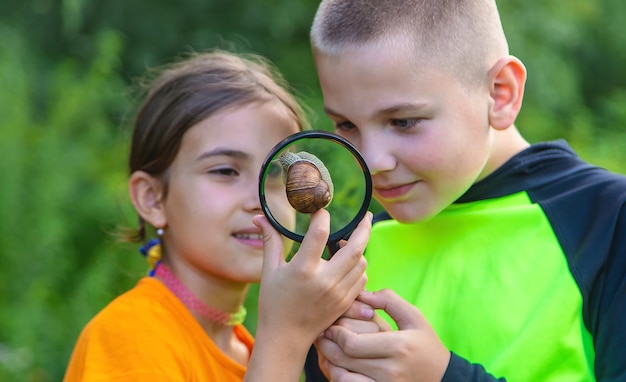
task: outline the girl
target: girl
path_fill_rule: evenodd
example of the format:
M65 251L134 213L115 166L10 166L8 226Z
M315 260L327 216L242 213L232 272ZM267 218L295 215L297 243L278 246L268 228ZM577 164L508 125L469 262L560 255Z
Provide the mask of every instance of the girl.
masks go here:
M244 56L217 51L193 56L163 70L153 83L136 117L129 160L130 171L129 190L132 202L139 216L139 227L129 238L142 242L153 228L159 238L142 250L155 262L149 277L142 278L135 287L113 301L89 322L78 339L65 376L65 382L94 380L121 381L298 381L308 349L317 336L346 310L365 284L365 261L361 254L369 237L370 216L363 220L348 242L329 262L320 258L330 229L328 211L321 210L313 215L310 229L298 251L289 263L283 259L291 244L273 229L262 215L257 190L258 175L265 156L277 142L305 127L302 110L271 65L257 56ZM242 323L245 313L243 304L249 285L261 280L256 344ZM281 219L294 219L282 190L269 188L268 197L284 198L285 210L278 213ZM277 174L276 185L282 181Z

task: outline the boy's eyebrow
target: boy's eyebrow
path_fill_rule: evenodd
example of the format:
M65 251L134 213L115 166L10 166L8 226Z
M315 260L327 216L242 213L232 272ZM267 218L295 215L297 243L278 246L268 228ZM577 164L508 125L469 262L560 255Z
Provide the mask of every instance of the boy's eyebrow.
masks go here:
M402 111L417 111L426 107L427 105L424 103L410 103L402 103L385 108L375 112L374 115L377 116L382 116L391 114Z
M328 115L339 116L337 117L341 116L340 114L325 106L324 107L324 112Z
M249 154L242 151L224 148L217 148L212 150L206 151L199 155L196 161L200 161L207 158L217 156L226 156L243 159L249 158Z
M388 115L401 111L417 111L426 107L428 105L425 103L401 103L396 105L390 106L374 112L372 116L377 117ZM342 117L340 113L336 112L328 107L324 107L324 110L327 115Z

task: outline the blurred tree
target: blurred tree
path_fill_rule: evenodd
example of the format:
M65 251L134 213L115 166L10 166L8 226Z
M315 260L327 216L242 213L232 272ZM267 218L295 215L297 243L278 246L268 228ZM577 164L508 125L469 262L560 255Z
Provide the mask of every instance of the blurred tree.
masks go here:
M564 138L587 160L615 171L625 172L626 151L621 148L626 130L626 121L623 117L624 91L626 84L626 55L621 47L624 43L626 27L619 19L626 11L626 3L614 0L593 1L589 0L557 0L546 3L535 1L512 0L498 2L502 15L504 28L508 37L512 54L518 56L526 65L529 73L523 107L517 125L530 141Z
M0 163L0 171L7 176L0 190L0 257L3 263L0 272L2 281L0 319L0 380L59 380L78 330L107 301L130 286L140 274L134 256L112 256L121 250L113 246L107 231L112 231L126 214L120 206L121 188L125 183L124 163L119 160L125 147L112 117L120 114L124 103L124 85L116 73L121 41L117 33L103 32L96 38L98 54L87 67L79 66L71 58L58 62L51 71L26 49L27 45L17 31L3 26L0 31L9 43L0 45L0 87L11 91L0 93L0 149L3 159Z
M167 62L190 50L201 51L214 47L262 54L274 61L314 113L316 128L332 128L322 112L322 100L309 48L308 31L318 2L303 0L194 0L176 1L29 0L0 2L0 172L4 175L0 193L0 307L0 380L60 381L75 339L86 322L113 297L132 286L147 268L133 246L120 246L109 234L120 224L130 226L136 221L126 195L127 115L132 115L133 107L128 90L134 79L150 67ZM529 71L524 106L517 125L531 141L565 138L589 161L626 174L626 151L622 150L626 136L626 54L623 49L626 37L626 25L620 20L626 12L626 2L615 0L498 1L512 53L522 59ZM251 314L245 324L255 331L255 288L247 301Z

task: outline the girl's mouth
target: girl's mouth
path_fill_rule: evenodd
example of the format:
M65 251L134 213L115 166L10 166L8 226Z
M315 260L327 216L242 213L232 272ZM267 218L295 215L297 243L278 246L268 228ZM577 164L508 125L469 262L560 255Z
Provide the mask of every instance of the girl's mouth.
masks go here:
M262 240L263 238L262 234L258 233L236 233L232 235L236 238L246 240Z
M256 249L264 249L264 242L263 237L261 233L249 232L239 232L232 235L236 240L245 245L252 247Z

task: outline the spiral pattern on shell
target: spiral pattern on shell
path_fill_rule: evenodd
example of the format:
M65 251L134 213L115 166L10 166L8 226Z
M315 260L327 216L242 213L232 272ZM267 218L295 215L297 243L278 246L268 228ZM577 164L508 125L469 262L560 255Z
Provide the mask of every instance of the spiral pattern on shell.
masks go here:
M285 152L280 155L279 159L284 170L285 174L286 193L290 205L299 212L304 213L312 213L329 205L332 200L334 190L330 174L320 159L309 153L305 152L293 153L289 152Z

